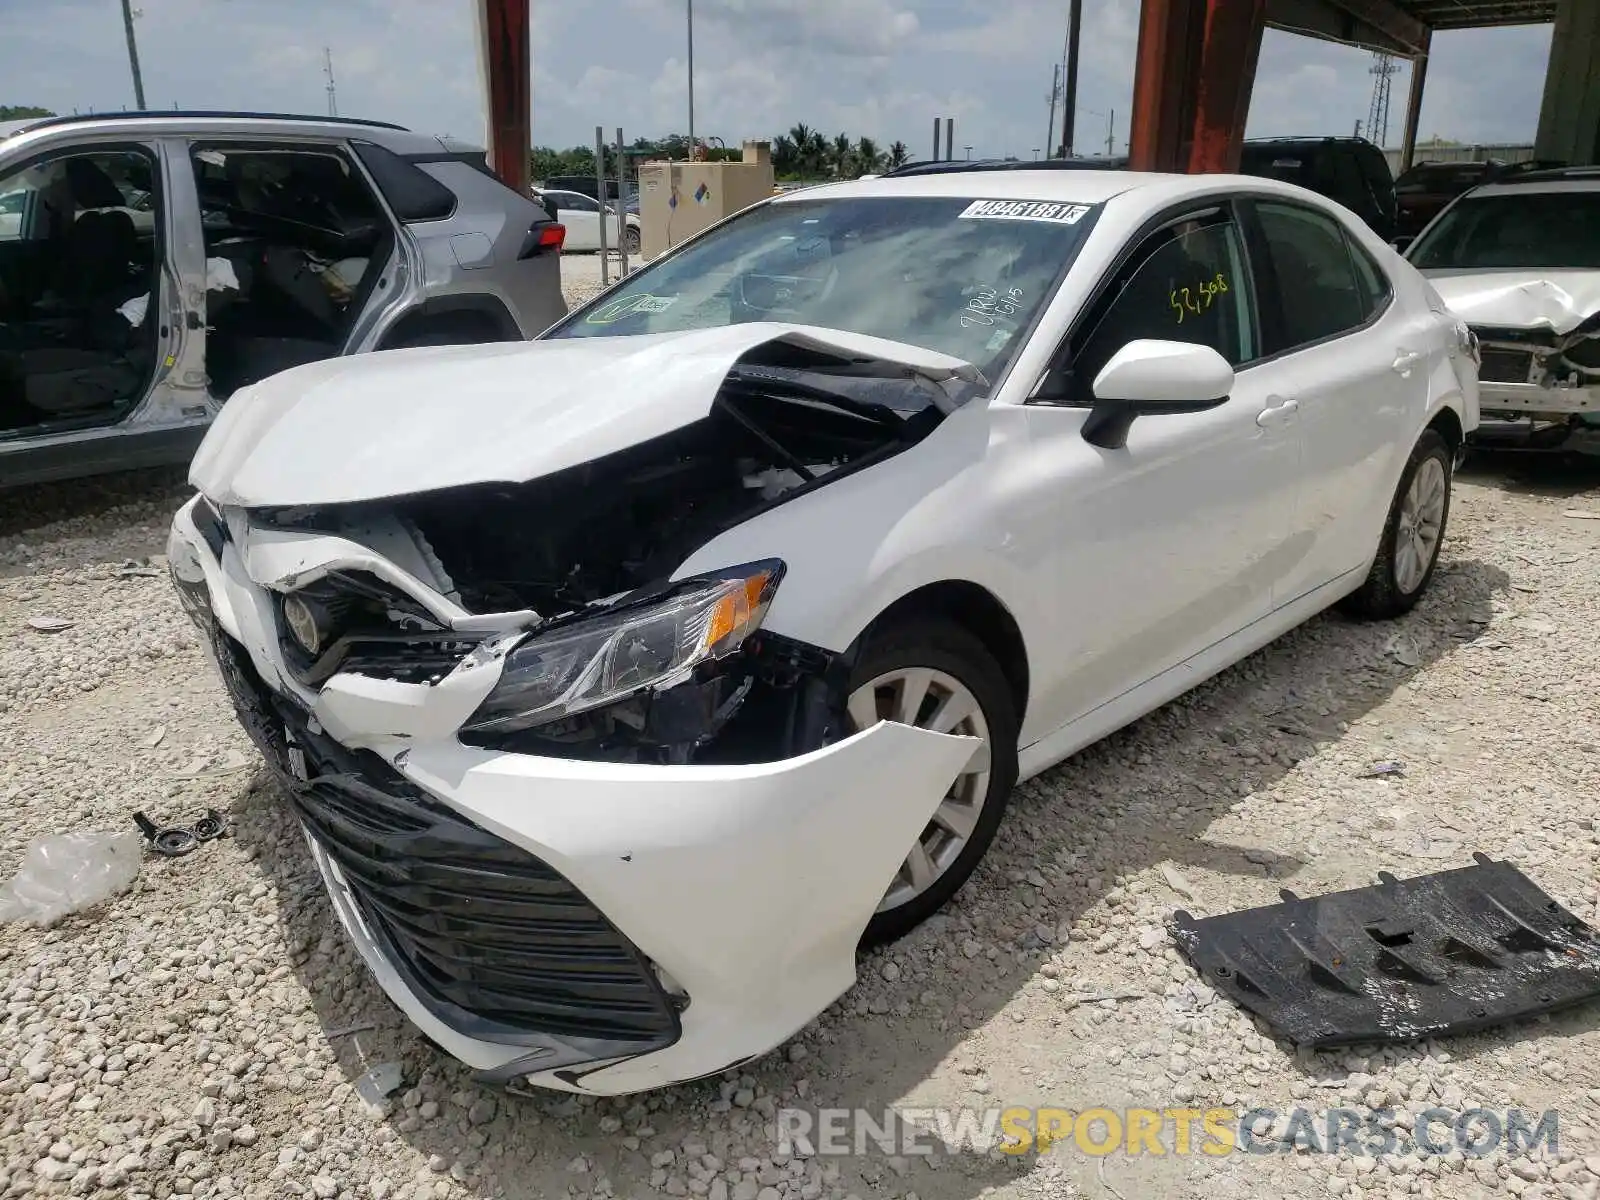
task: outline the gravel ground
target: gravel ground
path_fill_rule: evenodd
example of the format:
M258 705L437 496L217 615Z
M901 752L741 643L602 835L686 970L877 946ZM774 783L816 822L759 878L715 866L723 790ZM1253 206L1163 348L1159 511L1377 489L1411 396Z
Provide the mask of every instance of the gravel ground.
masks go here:
M49 929L0 925L0 1195L404 1198L709 1196L716 1200L1026 1197L1468 1196L1595 1197L1600 1190L1600 1036L1595 1005L1508 1030L1395 1050L1298 1055L1201 983L1174 952L1161 924L1176 906L1201 914L1274 901L1281 885L1305 895L1468 863L1474 849L1510 858L1583 917L1598 921L1596 799L1600 792L1598 521L1562 515L1600 508L1600 473L1487 467L1461 477L1445 557L1426 602L1408 619L1382 627L1323 616L1203 687L1022 788L988 862L945 914L862 964L860 983L807 1030L742 1075L618 1101L489 1094L429 1048L371 983L336 925L304 847L215 681L159 567L167 517L185 492L176 473L116 477L6 497L0 524L0 879L14 871L30 837L78 829L130 830L133 811L184 821L214 806L232 821L231 835L184 858L148 860L130 892ZM1424 1107L1560 1109L1559 1154L1373 1158L1306 1153L1087 1157L1073 1147L1036 1161L995 1155L790 1157L777 1153L770 1125L778 1107L1013 1105L1398 1109L1401 1134ZM357 1084L383 1063L399 1067L399 1087L374 1104ZM1403 776L1360 777L1380 759L1405 763ZM41 615L74 622L55 634L29 627Z

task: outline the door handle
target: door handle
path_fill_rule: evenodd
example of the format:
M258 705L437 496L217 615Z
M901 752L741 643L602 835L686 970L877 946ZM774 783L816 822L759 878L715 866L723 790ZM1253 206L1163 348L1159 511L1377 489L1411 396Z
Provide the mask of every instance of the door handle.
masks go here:
M1392 364L1392 369L1403 376L1408 375L1412 367L1423 357L1420 352L1410 351L1400 351Z
M1298 401L1292 398L1282 399L1273 397L1277 402L1263 409L1256 417L1256 424L1262 428L1272 428L1286 423L1298 412L1299 406Z

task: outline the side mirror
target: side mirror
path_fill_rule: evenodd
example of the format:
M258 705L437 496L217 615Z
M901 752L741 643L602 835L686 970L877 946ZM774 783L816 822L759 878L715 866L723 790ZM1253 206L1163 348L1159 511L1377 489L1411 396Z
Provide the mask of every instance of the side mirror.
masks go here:
M1129 429L1137 416L1204 411L1227 401L1235 380L1233 368L1215 349L1200 344L1172 341L1141 339L1128 342L1109 360L1092 383L1096 403L1082 429L1085 440L1104 449L1122 449Z
M1413 242L1415 239L1414 235L1399 235L1391 240L1391 244L1395 250L1403 254Z

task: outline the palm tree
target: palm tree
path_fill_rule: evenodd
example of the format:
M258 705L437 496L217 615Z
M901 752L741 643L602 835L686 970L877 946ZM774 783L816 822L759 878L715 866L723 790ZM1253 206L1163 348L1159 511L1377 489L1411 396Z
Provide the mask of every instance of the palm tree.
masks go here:
M841 176L849 175L853 157L853 148L847 133L840 132L834 139L828 151L828 162L835 174Z
M803 177L811 175L816 169L812 161L813 143L818 136L810 127L803 123L796 123L789 131L787 137L794 148L794 158L793 171Z
M896 140L891 146L888 152L887 163L889 169L896 169L905 165L909 160L909 150L903 141Z
M796 144L789 135L779 135L773 139L771 147L771 157L775 173L779 175L793 174L797 169L799 156Z
M878 173L883 167L884 155L877 148L874 139L863 136L858 141L854 150L855 175Z
M817 131L806 130L806 140L800 144L800 171L806 178L814 178L823 174L828 161L829 145L824 135Z

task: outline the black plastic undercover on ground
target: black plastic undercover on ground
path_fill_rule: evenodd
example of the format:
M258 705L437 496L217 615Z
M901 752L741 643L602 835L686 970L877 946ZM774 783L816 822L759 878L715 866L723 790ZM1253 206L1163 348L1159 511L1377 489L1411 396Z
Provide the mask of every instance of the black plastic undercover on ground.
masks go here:
M1408 1041L1439 1035L1464 1033L1600 998L1600 934L1556 902L1514 866L1475 853L1476 865L1403 880L1381 871L1375 886L1304 899L1282 890L1283 903L1200 919L1180 909L1175 915L1176 943L1207 982L1297 1045L1314 1048Z

